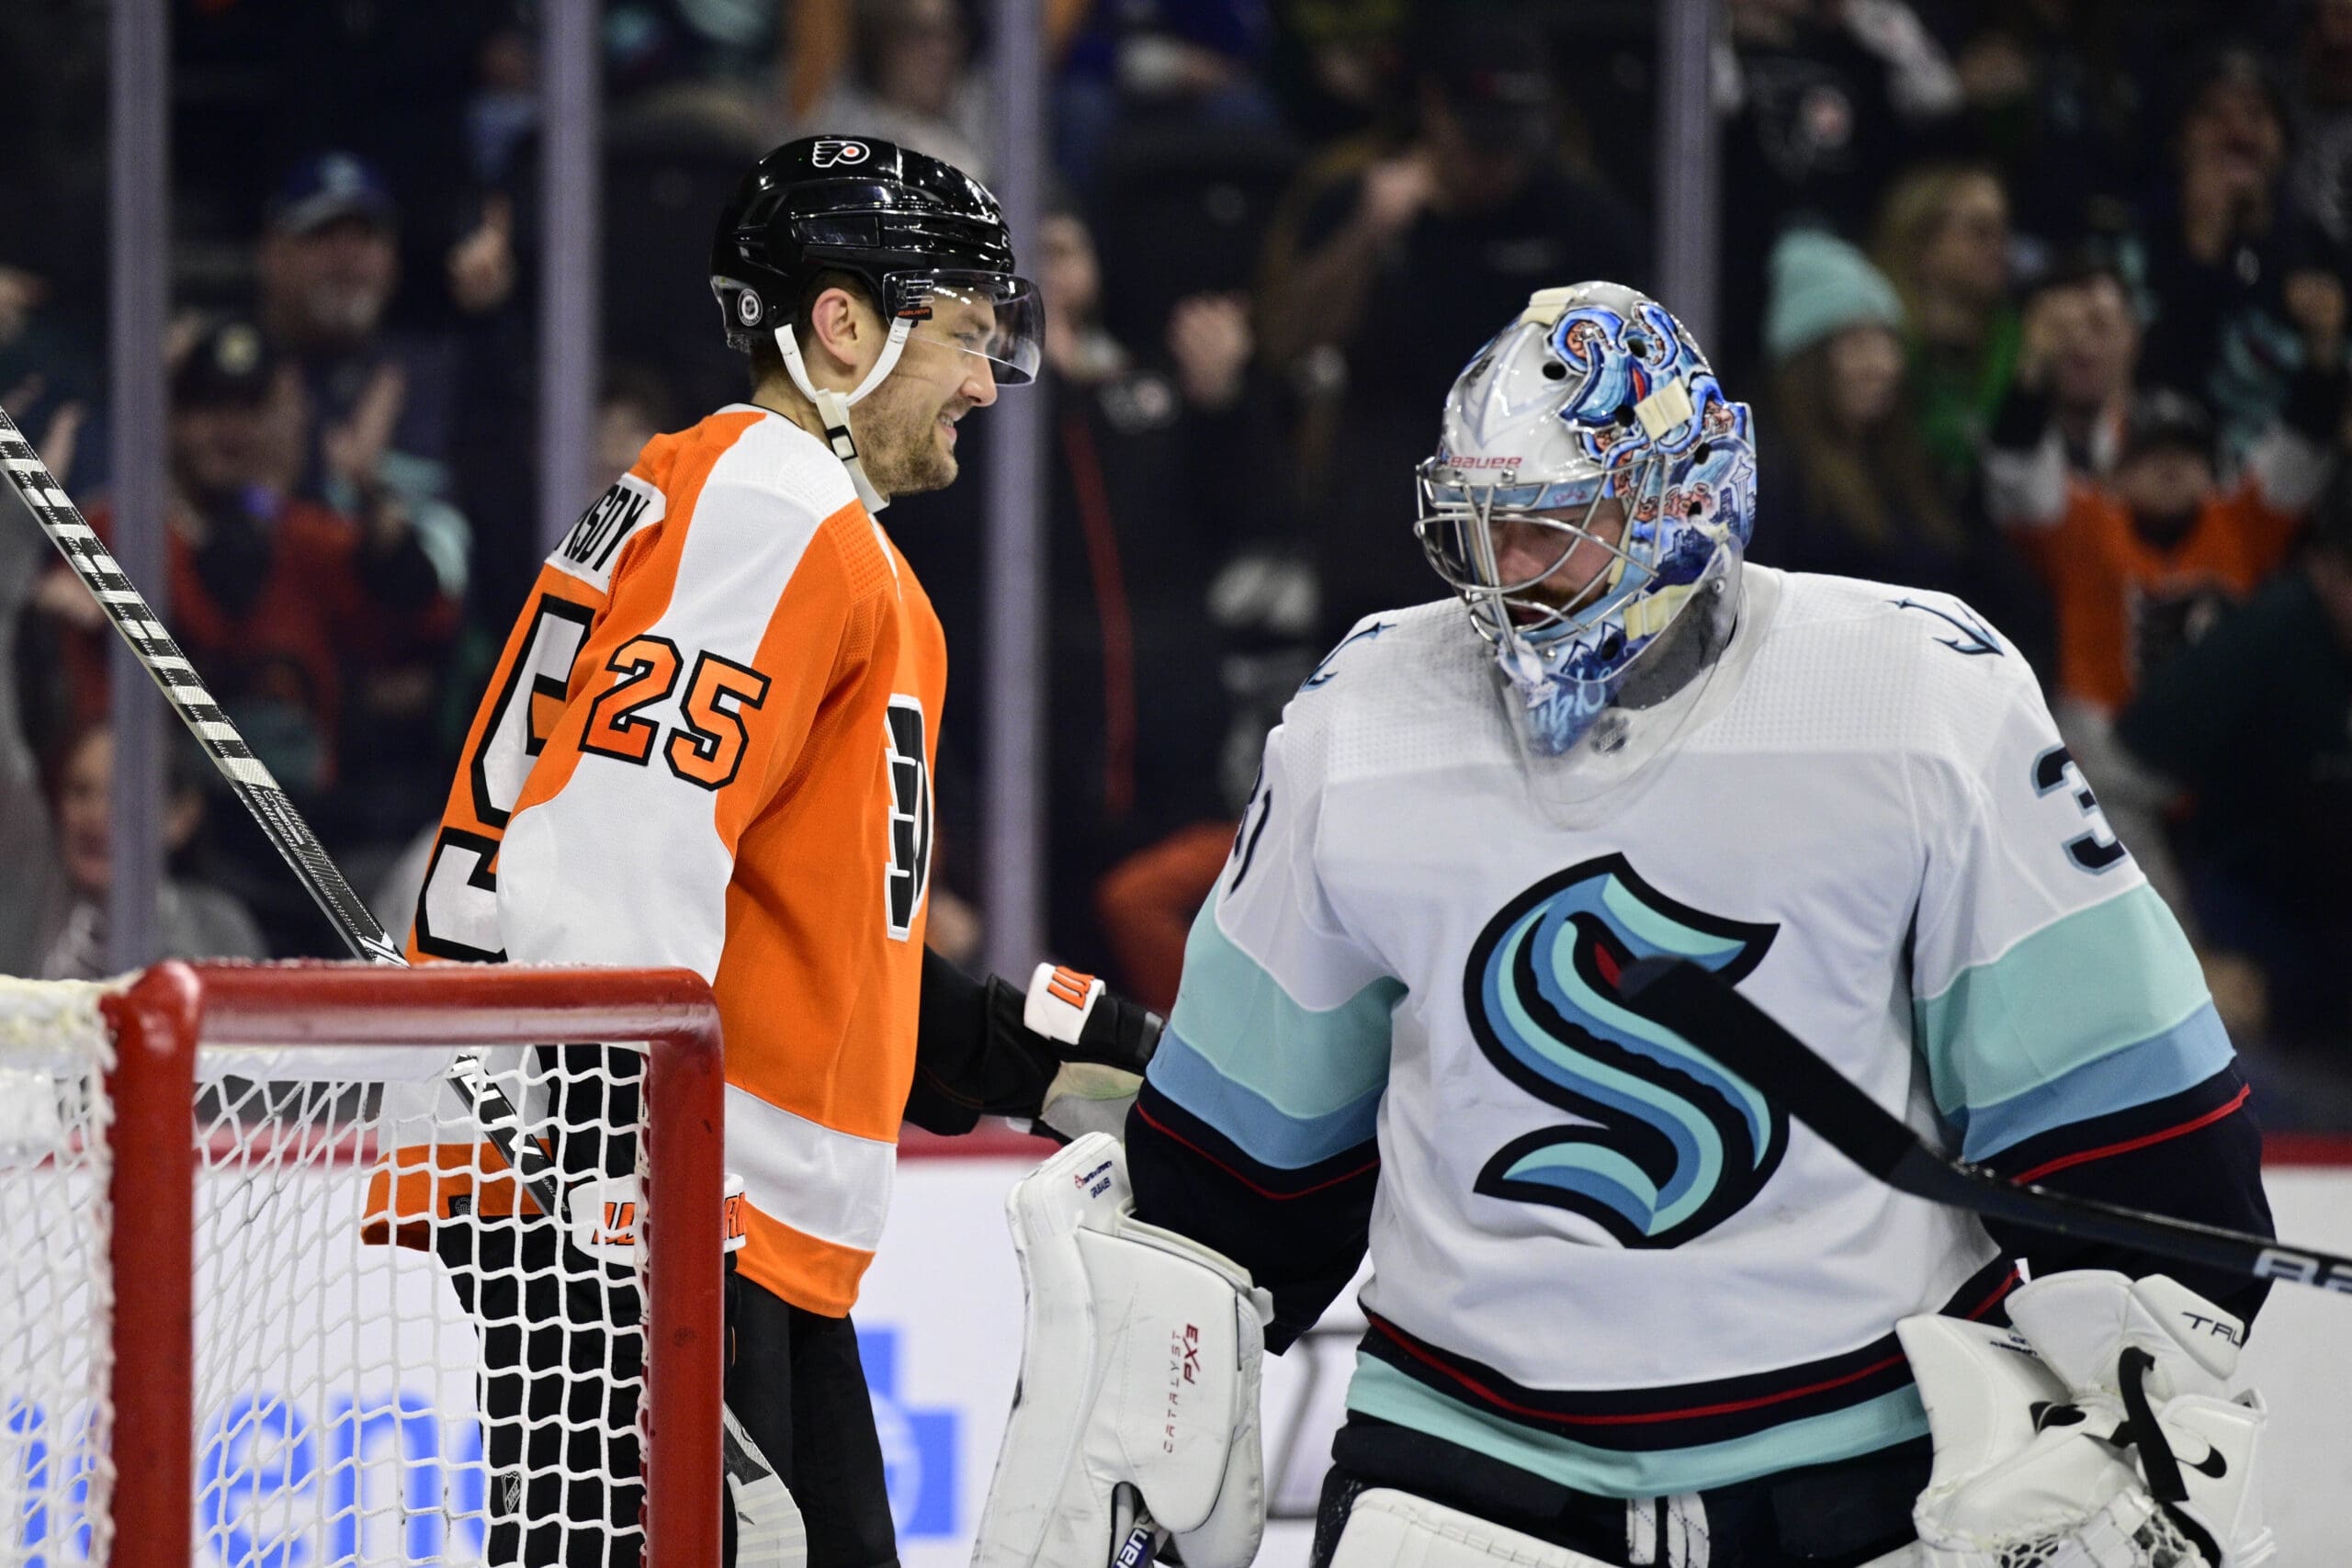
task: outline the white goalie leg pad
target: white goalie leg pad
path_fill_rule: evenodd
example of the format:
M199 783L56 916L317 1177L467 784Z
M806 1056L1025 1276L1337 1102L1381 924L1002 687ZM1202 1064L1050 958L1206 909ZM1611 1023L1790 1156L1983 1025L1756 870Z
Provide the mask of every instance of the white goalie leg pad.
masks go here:
M1611 1564L1413 1495L1375 1487L1355 1496L1329 1568L1496 1568L1498 1563L1522 1568L1616 1568Z
M1930 1315L1903 1320L1897 1329L1928 1409L1935 1454L1930 1482L1914 1510L1925 1568L2128 1568L2206 1562L2212 1568L2258 1568L2276 1558L2274 1536L2263 1524L2254 1474L2267 1412L2256 1394L2222 1398L2222 1387L2234 1366L2242 1325L2211 1303L2161 1275L2135 1282L2120 1274L2077 1269L2023 1286L2008 1303L2015 1332ZM2143 1391L2157 1441L2142 1433L2130 1407ZM2121 1370L2136 1351L2143 1370L2132 1375ZM2212 1540L2211 1553L2194 1540L2199 1532Z
M1271 1303L1237 1264L1187 1239L1135 1220L1121 1145L1104 1134L1087 1134L1018 1182L1006 1203L1026 1293L1019 1384L974 1549L975 1568L1104 1568L1116 1548L1114 1491L1132 1485L1157 1523L1173 1534L1187 1568L1247 1568L1258 1549L1264 1516L1258 1375Z

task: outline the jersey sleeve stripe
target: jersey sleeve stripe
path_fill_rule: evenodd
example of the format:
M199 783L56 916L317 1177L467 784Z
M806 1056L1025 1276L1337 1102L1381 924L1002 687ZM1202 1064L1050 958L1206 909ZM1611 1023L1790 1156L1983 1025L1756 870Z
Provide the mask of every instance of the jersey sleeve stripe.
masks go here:
M1245 1153L1208 1124L1200 1122L1147 1082L1134 1110L1134 1116L1153 1132L1180 1147L1260 1198L1281 1203L1332 1190L1378 1169L1378 1154L1367 1153L1364 1158L1349 1161L1340 1168L1282 1171L1254 1164ZM1278 1184L1272 1179L1311 1177L1304 1185ZM1327 1164L1335 1166L1354 1150L1348 1150Z
M1329 1111L1305 1116L1291 1113L1222 1071L1171 1026L1164 1032L1148 1070L1149 1078L1162 1095L1221 1133L1255 1161L1277 1169L1295 1170L1329 1158L1374 1137L1378 1107L1385 1089L1385 1079Z
M2020 1183L2032 1183L2067 1168L2120 1156L2192 1134L2241 1110L2252 1096L2252 1086L2241 1086L2232 1099L2190 1119L2141 1136L2126 1139L2051 1159L2020 1173L2013 1179Z
M1996 1104L1962 1109L1952 1119L1964 1130L1962 1157L1978 1162L2039 1134L2185 1092L2229 1067L2235 1055L2215 1010L2207 1002L2177 1026L2085 1064L2057 1078Z
M1374 979L1332 1008L1312 1009L1295 1000L1278 979L1235 942L1219 923L1214 897L1197 915L1187 941L1182 984L1169 1032L1187 1043L1192 1059L1254 1099L1278 1118L1303 1123L1348 1113L1376 1097L1388 1077L1392 1011L1407 988L1392 977Z
M2158 894L2143 881L2109 899L2065 916L2010 945L1996 960L1963 969L1939 991L1914 1002L1915 1036L1926 1054L1939 1109L1949 1118L1998 1105L2061 1080L2098 1060L2183 1028L2209 1003L2196 957ZM2105 984L2108 976L2132 976L2132 984Z

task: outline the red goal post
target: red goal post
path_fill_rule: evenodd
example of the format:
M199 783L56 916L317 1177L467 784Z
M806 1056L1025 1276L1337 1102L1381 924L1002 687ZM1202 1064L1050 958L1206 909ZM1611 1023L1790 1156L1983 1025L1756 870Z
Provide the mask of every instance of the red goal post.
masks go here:
M312 1506L313 1560L331 1561L370 1530L391 1539L405 1561L435 1560L470 1527L477 1552L495 1509L480 1447L458 1458L470 1412L449 1416L374 1342L348 1359L406 1384L362 1396L338 1388L318 1346L373 1335L415 1359L447 1396L479 1374L462 1357L466 1312L438 1331L403 1321L356 1327L432 1267L407 1257L399 1292L370 1277L337 1280L321 1257L344 1255L342 1208L307 1242L302 1204L351 1207L394 1141L377 1111L386 1091L368 1067L321 1077L319 1062L392 1062L432 1095L452 1051L582 1041L643 1047L634 1181L642 1201L624 1263L588 1264L601 1280L634 1265L642 1303L642 1379L628 1436L643 1449L643 1561L700 1568L718 1563L723 1330L724 1083L718 1016L706 985L691 972L431 965L172 964L94 997L111 1059L77 1094L59 1064L72 1028L0 1030L0 1069L17 1061L17 1094L47 1071L59 1114L32 1131L0 1127L0 1334L25 1341L33 1382L72 1357L39 1350L44 1331L70 1337L76 1325L39 1321L64 1303L85 1300L106 1328L90 1330L91 1394L69 1432L62 1393L45 1412L31 1394L0 1384L0 1562L76 1560L75 1549L124 1568L183 1568L207 1539L222 1558L298 1500ZM105 1282L36 1278L45 1238L71 1232L36 1194L83 1158L112 1161L70 1219L105 1226ZM236 1391L274 1368L213 1373L214 1359L274 1341L263 1320L285 1313L284 1382L303 1382L315 1409L243 1401L235 1423L198 1406L199 1375ZM271 1098L235 1073L309 1062L306 1093ZM73 1476L64 1468L69 1437L96 1450ZM198 1282L210 1273L230 1306L203 1300ZM227 1051L228 1070L207 1077L206 1050ZM198 1258L199 1231L228 1258ZM255 1293L249 1308L226 1293L231 1283ZM281 1186L273 1161L303 1172ZM503 1213L481 1229L528 1223Z

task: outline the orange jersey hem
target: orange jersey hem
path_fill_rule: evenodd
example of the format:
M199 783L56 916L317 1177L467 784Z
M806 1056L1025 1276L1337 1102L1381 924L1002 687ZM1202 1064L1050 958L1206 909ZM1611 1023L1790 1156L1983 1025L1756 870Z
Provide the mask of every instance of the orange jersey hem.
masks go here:
M872 1251L846 1247L811 1236L746 1204L743 1216L751 1242L738 1256L738 1270L741 1275L790 1304L824 1316L847 1317L855 1303L861 1280L875 1257Z

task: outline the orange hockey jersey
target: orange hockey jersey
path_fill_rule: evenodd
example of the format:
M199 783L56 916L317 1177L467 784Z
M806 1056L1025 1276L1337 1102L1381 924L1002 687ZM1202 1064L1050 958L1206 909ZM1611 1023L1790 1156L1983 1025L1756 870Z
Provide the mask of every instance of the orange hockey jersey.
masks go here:
M944 684L944 638L928 598L824 445L776 413L737 404L682 434L657 437L548 559L485 694L443 818L410 943L413 959L550 961L694 968L712 983L722 1019L728 1072L727 1166L744 1179L749 1241L739 1260L745 1276L807 1311L845 1314L882 1231L913 1063L932 830L931 777Z
M2045 575L2055 601L2060 644L2057 684L2064 694L2112 715L2128 703L2141 677L2203 632L2203 623L2222 606L2246 598L2287 558L2299 521L2252 484L2207 502L2186 536L2167 547L2149 542L2134 530L2127 506L2098 487L2075 484L2055 525L2018 529L2015 536Z

